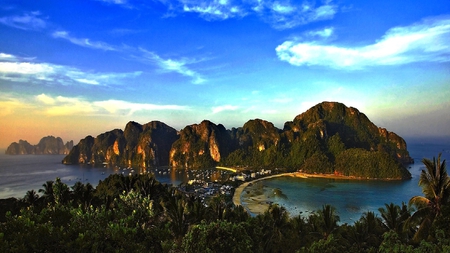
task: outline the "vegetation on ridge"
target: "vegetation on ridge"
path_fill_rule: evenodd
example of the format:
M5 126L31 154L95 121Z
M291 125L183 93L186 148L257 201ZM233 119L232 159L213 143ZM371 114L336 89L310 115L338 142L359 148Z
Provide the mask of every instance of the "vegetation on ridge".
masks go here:
M241 127L228 130L221 124L217 125L207 120L200 123L187 126L179 132L161 122L153 122L143 125L133 122L128 123L124 131L114 130L100 135L95 138L89 136L79 142L62 162L66 164L83 163L99 164L106 163L121 166L143 166L141 167L168 165L175 167L190 168L205 168L217 166L226 166L282 168L292 171L300 170L318 173L333 173L365 178L402 179L410 178L409 172L402 166L412 162L406 147L406 142L399 136L375 125L362 113L355 109L336 102L323 102L296 117L290 122L286 122L283 129L278 129L270 122L259 119L250 120ZM354 164L354 167L345 167L344 164Z

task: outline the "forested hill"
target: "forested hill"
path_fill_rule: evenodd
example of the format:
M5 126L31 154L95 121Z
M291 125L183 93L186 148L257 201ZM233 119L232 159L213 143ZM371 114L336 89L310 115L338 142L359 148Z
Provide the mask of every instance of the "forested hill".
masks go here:
M365 114L356 109L337 102L323 102L285 123L283 129L278 129L270 122L259 119L250 120L240 127L227 130L222 124L217 125L207 120L200 123L187 126L178 132L174 129L161 122L152 122L142 125L135 122L129 122L124 131L116 129L94 137L89 136L79 142L63 160L64 164L87 163L98 164L104 162L121 166L156 166L169 165L174 167L197 168L220 165L227 166L276 167L291 170L301 170L307 172L328 173L367 178L389 178L394 179L409 178L410 174L403 166L412 162L407 149L406 142L400 136L383 128L379 128L370 121Z

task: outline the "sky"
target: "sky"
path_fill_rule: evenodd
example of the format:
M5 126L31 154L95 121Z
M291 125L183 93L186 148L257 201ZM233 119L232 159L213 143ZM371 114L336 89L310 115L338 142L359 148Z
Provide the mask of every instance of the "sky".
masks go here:
M178 130L206 119L227 128L240 127L250 119L265 119L281 129L286 122L322 101L335 101L359 109L374 123L405 138L450 138L450 5L447 0L405 1L380 0L376 1L330 1L217 0L209 1L185 0L77 0L53 1L3 0L0 9L0 149L22 139L36 145L43 136L53 135L76 142L88 135L96 136L116 128L123 129L129 120L143 124L157 119Z

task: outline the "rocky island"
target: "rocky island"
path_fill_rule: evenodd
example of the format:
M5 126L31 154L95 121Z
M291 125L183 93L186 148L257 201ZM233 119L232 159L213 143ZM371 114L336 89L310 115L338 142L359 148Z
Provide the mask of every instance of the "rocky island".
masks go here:
M406 142L398 135L383 128L378 127L369 120L367 116L356 109L337 102L322 102L284 124L283 129L279 129L270 122L260 119L249 120L242 127L227 129L221 124L216 124L206 120L198 124L189 125L179 131L161 122L155 121L142 125L135 122L129 122L123 131L118 129L101 134L96 137L88 136L80 141L63 160L63 164L75 164L82 163L101 164L105 163L121 166L139 166L144 167L169 165L176 168L205 168L217 166L265 168L282 168L287 171L300 171L308 173L319 173L377 179L407 179L412 177L405 166L413 162L407 150Z
M60 137L48 136L42 138L37 145L32 145L25 140L19 140L19 142L14 142L10 144L4 154L11 155L28 155L26 154L41 155L62 154L67 155L73 147L73 141L69 141L65 145Z

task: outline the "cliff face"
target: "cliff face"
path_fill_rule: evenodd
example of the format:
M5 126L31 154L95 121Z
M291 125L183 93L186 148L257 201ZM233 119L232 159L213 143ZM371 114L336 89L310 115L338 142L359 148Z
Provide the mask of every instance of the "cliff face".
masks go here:
M285 131L292 131L301 135L307 132L315 129L317 135L321 140L339 134L344 145L348 148L362 148L366 150L387 152L394 157L400 162L407 164L414 162L409 154L405 140L396 134L388 131L384 128L379 128L368 119L366 115L361 112L357 108L347 107L343 104L334 102L323 102L313 107L304 113L299 115L294 118L293 122L285 122Z
M270 122L259 119L250 120L241 127L228 130L221 124L217 125L207 120L200 123L187 126L178 133L172 128L158 121L142 125L135 122L128 122L124 131L116 130L99 135L95 138L87 137L77 144L63 162L67 164L74 163L106 163L122 165L156 166L169 165L174 167L197 168L213 167L219 164L226 166L279 167L315 172L355 175L363 177L408 178L410 174L400 164L412 163L405 141L398 135L376 126L366 116L355 108L347 107L343 104L334 102L323 102L285 123L283 129L278 129ZM358 169L345 165L358 160L358 165L364 173L359 173Z
M83 163L100 164L104 163L122 166L130 166L135 165L144 167L153 166L161 166L168 165L170 148L172 144L177 138L177 134L176 130L161 122L154 121L144 125L134 122L129 122L126 126L124 131L117 129L98 135L96 138L89 136L81 140L62 161L65 164L74 164Z
M68 154L73 146L73 141L67 142L65 145L60 137L47 136L41 139L37 145L32 145L26 141L20 139L18 143L16 142L12 143L6 150L5 154L14 155L18 155L33 154L38 155L61 154Z
M174 167L194 167L213 166L215 162L220 162L222 158L228 155L231 147L233 147L230 135L223 125L216 125L213 123L206 120L198 124L187 126L182 130L180 132L178 140L172 145L169 158L170 160L169 164Z

